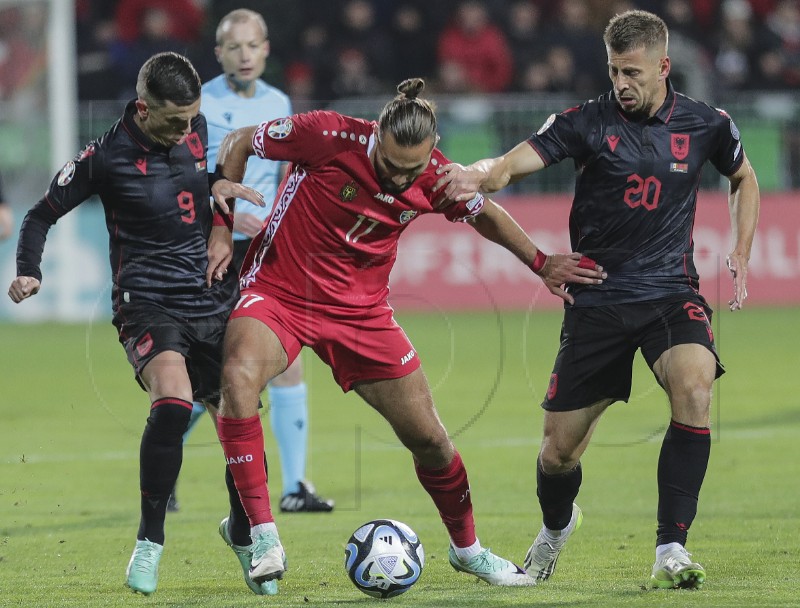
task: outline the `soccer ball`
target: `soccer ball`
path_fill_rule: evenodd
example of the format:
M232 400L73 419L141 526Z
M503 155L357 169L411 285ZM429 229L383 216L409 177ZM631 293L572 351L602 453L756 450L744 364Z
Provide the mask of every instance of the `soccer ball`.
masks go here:
M415 532L404 523L388 519L379 519L365 523L352 534L345 549L345 568L350 579L361 592L374 597L384 599L400 595L409 589L419 578L424 565L424 549Z

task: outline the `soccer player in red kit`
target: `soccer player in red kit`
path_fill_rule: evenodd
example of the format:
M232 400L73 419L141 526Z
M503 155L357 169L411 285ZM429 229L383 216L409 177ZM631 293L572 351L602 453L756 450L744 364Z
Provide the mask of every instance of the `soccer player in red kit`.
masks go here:
M602 269L578 254L548 256L538 250L525 233L504 210L481 195L439 211L432 189L438 178L436 168L449 162L435 146L438 138L436 116L431 103L417 96L424 86L422 79L408 79L398 86L399 95L384 107L377 123L321 111L274 120L230 133L219 148L218 171L232 181L240 181L249 155L292 162L278 194L272 214L250 248L240 276L241 297L232 314L225 339L222 401L218 423L219 437L252 528L253 552L250 575L255 582L281 578L287 566L271 510L263 463L263 431L257 412L258 396L264 385L288 366L306 345L332 368L334 378L344 391L354 390L386 419L404 445L412 452L418 478L435 503L450 536L449 561L454 568L496 585L511 586L536 584L521 568L483 548L476 536L466 469L438 416L417 353L395 318L387 300L389 275L396 257L398 239L407 226L423 213L440 212L453 222L468 222L484 237L504 246L542 277L550 291L569 299L561 286L566 283L596 284L602 281Z

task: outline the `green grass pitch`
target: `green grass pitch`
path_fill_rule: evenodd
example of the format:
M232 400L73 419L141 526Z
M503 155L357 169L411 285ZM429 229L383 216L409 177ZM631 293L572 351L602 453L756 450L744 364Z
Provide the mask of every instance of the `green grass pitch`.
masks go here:
M389 602L399 606L611 606L797 606L800 602L800 546L798 369L798 309L747 309L736 314L721 309L713 319L720 351L728 372L715 387L712 457L688 548L708 571L703 591L650 591L646 586L653 557L656 495L655 471L661 437L668 419L667 400L638 356L631 403L615 405L606 413L583 460L584 482L578 501L585 513L584 525L565 549L553 579L532 589L495 589L452 570L447 561L447 537L432 504L417 482L409 457L382 420L353 394L342 395L327 369L310 352L305 356L311 415L309 475L326 497L336 498L336 511L329 515L276 515L290 565L277 597L256 598L244 585L236 559L217 535L216 526L227 511L221 451L208 420L197 428L186 449L179 489L182 511L169 517L158 592L146 598L124 588L124 572L138 525L138 445L147 412L147 396L137 387L111 325L0 325L2 428L0 447L0 607L254 606L370 606L377 602L354 589L343 571L344 546L353 529L369 519L389 517L408 523L421 536L428 558L421 580L406 594ZM541 430L540 402L557 347L559 313L398 315L421 355L441 416L462 454L470 474L479 538L496 552L520 563L540 524L534 466ZM272 435L267 430L267 451L276 488L280 488L278 459Z

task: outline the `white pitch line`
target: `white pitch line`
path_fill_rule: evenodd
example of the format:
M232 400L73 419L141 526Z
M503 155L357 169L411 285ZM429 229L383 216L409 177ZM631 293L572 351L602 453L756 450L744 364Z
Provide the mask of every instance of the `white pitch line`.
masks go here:
M138 461L138 450L108 452L38 453L5 454L0 459L0 465L14 465L23 464L32 464L86 461ZM788 427L757 429L747 429L725 430L724 425L720 431L712 430L712 441L749 440L757 440L788 436L796 437L796 429ZM462 437L458 441L458 446L474 448L502 448L535 447L540 446L540 439L536 437L512 437L492 439L477 439L473 441ZM592 444L595 447L610 447L615 448L646 442L653 443L662 441L660 435L647 439L641 439L633 435L616 439L596 437ZM361 443L361 450L365 452L383 452L403 449L397 440L387 436L385 443L371 438ZM217 444L204 445L188 446L184 456L189 458L205 456L217 458L222 454ZM341 445L336 447L312 449L313 454L330 453L349 453L348 447Z

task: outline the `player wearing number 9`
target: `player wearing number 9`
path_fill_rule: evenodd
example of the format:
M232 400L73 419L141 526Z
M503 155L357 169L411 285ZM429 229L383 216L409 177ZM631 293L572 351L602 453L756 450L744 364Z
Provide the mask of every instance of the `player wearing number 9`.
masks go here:
M200 79L187 59L171 52L152 56L141 68L136 87L138 98L128 103L120 120L66 164L52 182L44 197L27 213L21 229L17 253L17 274L8 291L12 300L17 303L39 292L41 277L40 265L47 232L60 218L92 196L98 196L104 208L108 231L112 279L112 319L140 385L148 392L151 404L140 450L141 520L135 548L126 581L133 590L152 594L157 585L158 563L163 548L165 508L182 461L182 440L194 398L215 406L218 399L222 340L225 323L238 294L234 272L225 273L232 254L231 233L224 216L214 212L208 202L210 189L225 210L224 197L246 198L257 204L261 196L248 188L209 176L206 167L206 121L200 113ZM119 548L109 551L109 557L118 553Z

